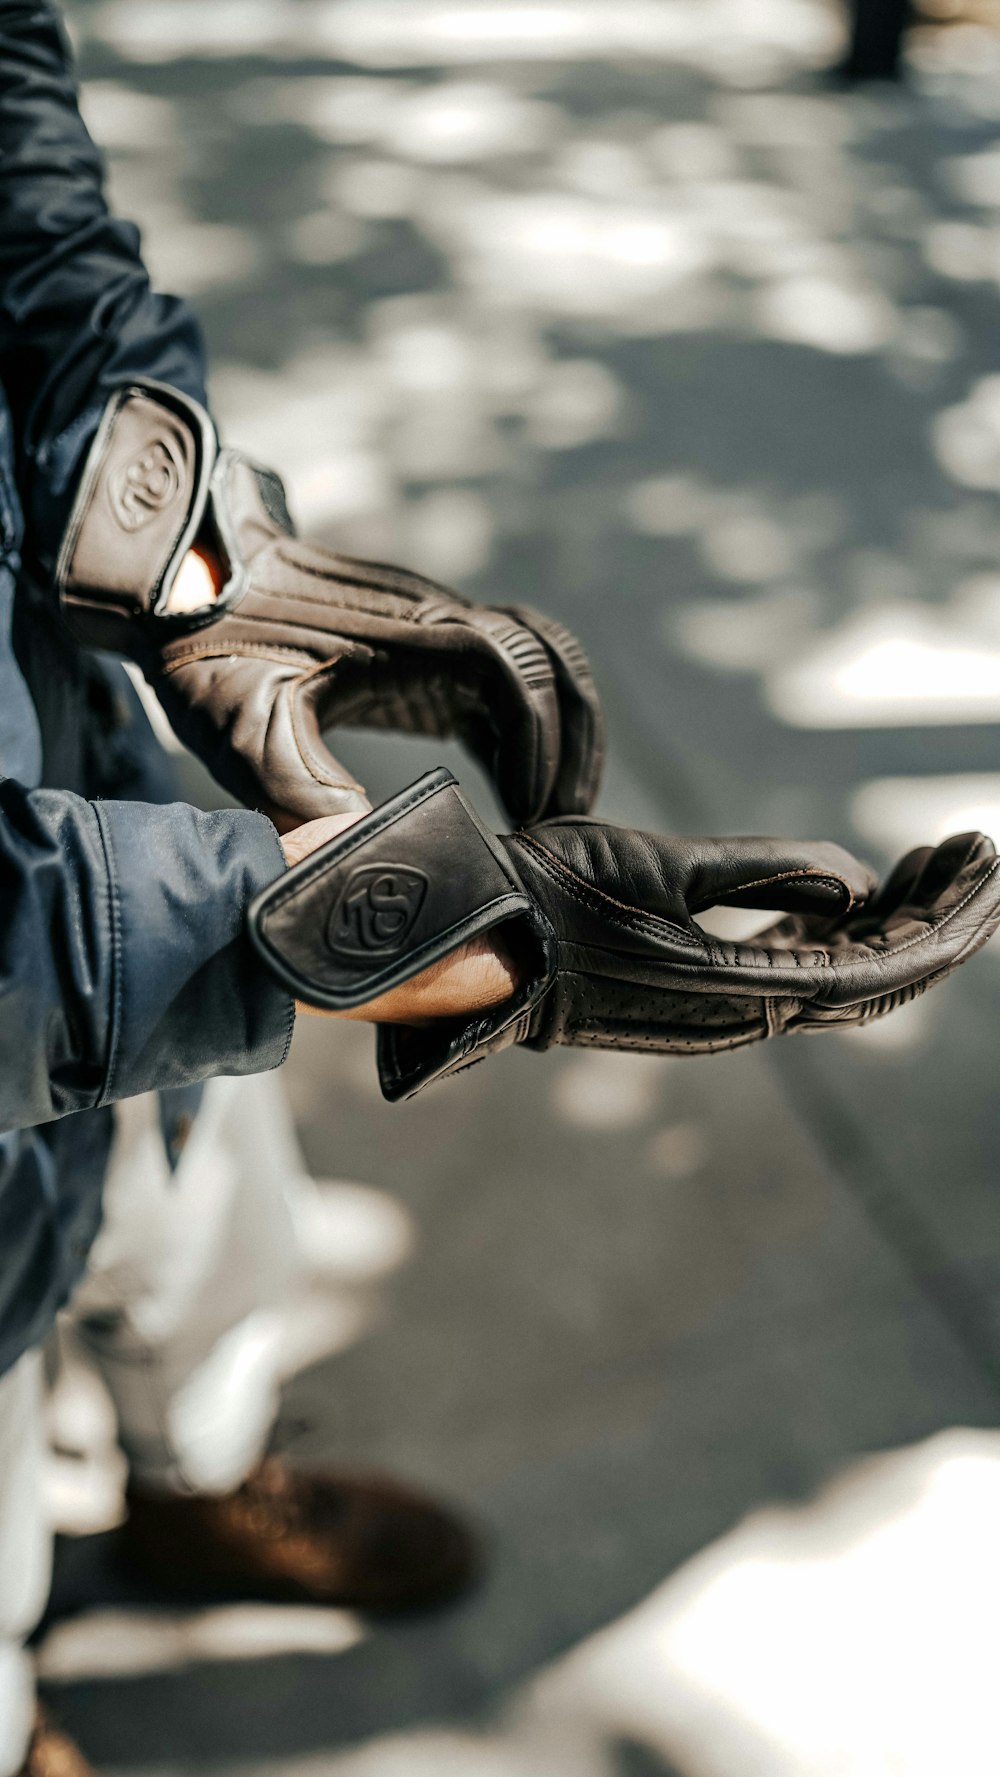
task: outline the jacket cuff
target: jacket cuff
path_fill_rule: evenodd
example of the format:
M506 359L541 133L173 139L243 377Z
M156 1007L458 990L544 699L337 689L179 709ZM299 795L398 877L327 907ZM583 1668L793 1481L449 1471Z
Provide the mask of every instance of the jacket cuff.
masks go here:
M264 816L239 809L202 813L180 803L158 806L129 802L93 803L101 829L110 881L114 992L107 1072L102 1104L150 1090L186 1085L218 1074L250 1075L280 1066L288 1053L294 1021L294 1002L259 959L246 932L246 909L254 896L283 873L286 866L276 830Z

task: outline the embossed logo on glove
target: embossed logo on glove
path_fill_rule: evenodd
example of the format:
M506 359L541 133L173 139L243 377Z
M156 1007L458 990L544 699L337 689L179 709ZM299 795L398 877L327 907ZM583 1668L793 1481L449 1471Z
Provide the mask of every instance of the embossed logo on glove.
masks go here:
M328 948L334 953L351 956L366 956L374 952L389 953L402 949L417 920L429 886L429 879L424 872L404 865L376 863L359 867L350 875L332 909L326 935Z
M112 513L124 532L134 533L148 523L176 499L181 487L183 467L169 437L163 435L156 439L134 459L109 477L109 494Z

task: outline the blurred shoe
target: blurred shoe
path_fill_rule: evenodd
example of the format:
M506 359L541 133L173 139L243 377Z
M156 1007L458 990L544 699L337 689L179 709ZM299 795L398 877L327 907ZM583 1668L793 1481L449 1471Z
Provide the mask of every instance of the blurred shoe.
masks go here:
M96 1777L93 1769L73 1742L53 1727L43 1710L39 1710L28 1755L19 1777Z
M379 1476L347 1476L314 1470L297 1471L272 1458L261 1465L239 1490L225 1496L152 1494L131 1486L127 1495L128 1515L121 1536L121 1552L129 1567L160 1587L191 1594L221 1594L265 1601L320 1603L372 1613L406 1611L445 1603L469 1587L481 1564L477 1539L460 1521L421 1493Z

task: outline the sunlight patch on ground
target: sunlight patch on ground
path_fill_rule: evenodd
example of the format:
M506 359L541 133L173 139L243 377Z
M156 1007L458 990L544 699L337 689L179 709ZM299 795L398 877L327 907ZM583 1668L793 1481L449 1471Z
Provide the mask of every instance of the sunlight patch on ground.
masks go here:
M664 1059L633 1054L598 1051L585 1051L568 1059L555 1076L552 1091L553 1110L563 1121L585 1129L613 1131L632 1127L645 1121L653 1114L660 1096Z
M767 677L766 700L774 715L791 726L809 728L840 728L962 723L992 723L1000 721L1000 646L990 646L978 638L955 633L955 625L932 608L898 604L853 616L834 634L821 638L798 660Z
M982 830L1000 842L1000 774L983 774L888 777L867 781L853 793L850 808L852 822L861 834L888 851L901 853L920 843L936 843L954 833Z
M932 441L941 465L948 474L961 484L979 489L1000 490L1000 376L990 375L976 382L963 402L946 410L937 417L932 430Z
M207 1662L271 1659L296 1654L335 1657L362 1642L365 1632L359 1620L349 1612L319 1607L274 1606L247 1604L192 1611L104 1610L87 1612L57 1624L48 1632L37 1653L38 1676L51 1683L76 1683L161 1673Z
M731 1777L735 1770L777 1777L861 1777L895 1769L911 1777L938 1777L941 1770L981 1771L1000 1759L1000 1734L994 1704L992 1627L1000 1569L1000 1544L994 1532L1000 1504L1000 1441L994 1433L954 1430L904 1452L861 1460L806 1505L762 1510L691 1562L639 1608L567 1657L536 1689L536 1707L576 1709L599 1730L629 1731L699 1777Z
M641 1603L537 1674L516 1692L502 1715L473 1729L424 1727L373 1738L364 1745L283 1762L279 1777L483 1777L619 1777L622 1745L648 1750L650 1766L698 1777L878 1777L892 1771L915 1777L992 1771L1000 1761L1000 1731L995 1706L995 1610L1000 1581L1000 1438L995 1432L953 1429L907 1449L857 1459L808 1502L760 1508L673 1573ZM249 1777L266 1777L260 1766L241 1766Z
M663 612L663 637L669 647L679 647L686 655L722 672L769 671L779 662L799 652L815 630L821 602L815 592L779 587L748 600L703 600Z
M130 59L154 64L172 59L181 41L188 56L220 59L239 51L289 59L326 52L367 67L434 66L502 61L587 60L616 56L677 60L738 85L778 76L797 68L819 66L836 52L840 35L836 18L821 0L756 0L751 12L737 0L622 0L611 8L599 0L538 0L529 5L498 0L301 0L292 8L278 0L219 0L210 8L195 0L150 0L140 8L124 0L109 0L89 23L92 33Z
M880 290L818 276L805 275L780 281L762 292L756 307L761 330L766 335L837 354L853 355L877 352L891 338L894 325L894 307Z
M669 1182L689 1177L701 1171L708 1162L711 1149L705 1130L695 1123L688 1122L666 1126L650 1138L644 1153L645 1164L653 1174Z
M535 4L511 4L509 0L469 0L464 4L440 0L348 0L327 10L327 42L352 60L372 66L461 63L490 60L585 59L624 56L678 60L739 82L736 48L742 50L744 78L777 75L793 66L816 65L837 45L838 27L827 8L815 0L756 0L752 11L735 0L623 0L611 8L599 0L535 0Z
M133 87L114 81L87 81L81 92L81 112L90 131L105 151L127 152L135 149L145 153L177 147L182 137L176 107L167 99L138 91Z

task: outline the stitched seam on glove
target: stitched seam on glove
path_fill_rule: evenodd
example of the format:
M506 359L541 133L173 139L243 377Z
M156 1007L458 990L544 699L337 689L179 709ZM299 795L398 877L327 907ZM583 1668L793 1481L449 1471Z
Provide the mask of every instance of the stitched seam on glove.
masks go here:
M993 863L983 879L978 883L939 921L928 924L925 931L897 946L891 946L880 952L873 952L873 956L882 956L895 957L923 942L931 935L935 935L943 931L968 904L987 887L991 879L1000 869L1000 856ZM971 848L966 860L973 855L975 847Z
M300 722L300 705L302 688L309 680L325 673L333 663L325 662L301 676L296 682L294 691L289 700L292 731L299 751L300 759L316 782L326 787L352 788L364 795L365 787L349 777L347 782L331 774L331 765L340 765L327 749L325 758L315 750L311 736L302 729Z
M343 572L339 567L327 569L288 555L279 546L273 553L284 567L298 574L359 591L371 591L402 602L405 608L399 612L375 614L410 622L419 621L421 588L417 587L411 593L376 578L363 578ZM285 585L269 585L262 579L255 582L254 591L269 591L273 596L286 597L294 601L319 604L328 610L330 597L316 596L297 589L291 593Z
M268 659L280 664L291 661L309 669L315 666L315 657L306 651L279 644L242 642L226 646L218 641L213 644L206 644L175 653L160 667L165 677L180 667L197 661L215 658L224 659L234 657Z
M710 948L703 939L693 936L665 916L642 913L637 909L619 901L585 882L529 834L514 835L517 842L531 851L539 865L562 887L577 899L603 914L609 906L616 911L610 916L623 927L633 926L641 932L645 926L663 927L686 944L706 950Z
M832 874L828 874L806 868L802 870L784 872L739 885L738 892L742 893L783 883L801 883L813 885L824 885L845 890L848 896L848 905L844 912L850 912L858 902L845 879Z
M337 576L345 585L367 590L385 591L395 596L420 595L421 599L428 593L460 607L469 603L450 589L413 571L394 564L351 557L331 549L324 553L324 560L337 565ZM320 578L326 578L328 570L314 560L319 546L297 538L288 538L274 542L273 553L284 565ZM297 552L288 550L289 542L298 545Z
M928 925L924 932L900 945L881 952L871 952L874 957L884 956L894 958L940 932L978 895L987 887L1000 868L1000 858L997 858L984 878L937 924ZM955 971L967 953L968 945L954 958L930 980L946 977ZM878 996L876 991L844 1003L836 1009L846 1011L854 1007L869 1003ZM817 997L813 1002L806 1001L805 1010L810 1003L831 1010L828 999ZM836 987L836 966L833 962L831 986Z

